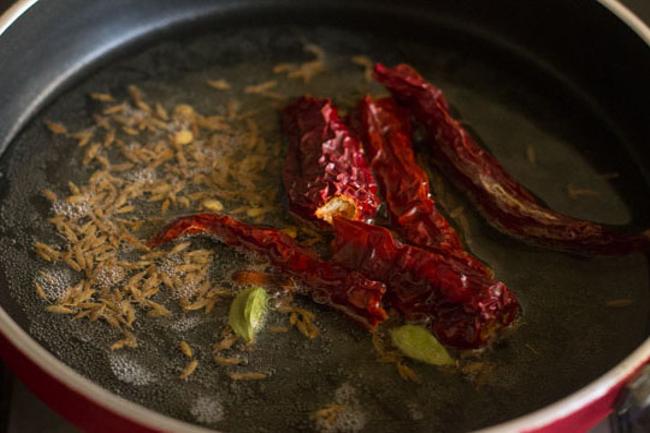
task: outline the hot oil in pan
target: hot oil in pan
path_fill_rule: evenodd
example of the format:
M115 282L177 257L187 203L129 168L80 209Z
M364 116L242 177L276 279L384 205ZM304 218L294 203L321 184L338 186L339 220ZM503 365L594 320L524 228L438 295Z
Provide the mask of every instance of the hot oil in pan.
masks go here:
M473 250L517 293L524 307L524 318L515 333L467 366L465 373L441 371L426 365L410 364L422 380L421 385L402 381L392 365L378 363L368 334L342 315L307 301L296 301L315 313L320 336L311 341L295 331L271 334L270 327L287 326L287 316L275 311L253 347L231 353L246 361L243 367L224 367L213 362L211 350L227 320L228 299L220 300L211 313L181 311L176 298L183 294L164 289L152 299L170 309L172 317L150 318L140 311L133 328L139 347L110 351L109 346L122 336L103 322L87 322L45 312L46 303L34 294L33 281L43 269L55 277L46 282L52 297L80 278L63 265L47 265L33 254L33 241L59 242L47 219L54 214L40 192L45 187L64 195L68 180L83 185L97 167L85 168L80 163L87 148L81 149L72 140L50 135L43 126L43 119L61 120L71 132L87 128L101 105L88 99L88 92L109 91L119 99L127 99L127 85L138 84L149 103L160 102L170 113L177 104L191 104L199 113L228 116L229 100L238 99L237 113L248 115L234 120L242 135L213 147L215 152L230 151L244 162L253 119L265 144L251 154L269 157L262 169L263 182L241 187L242 180L231 177L232 187L243 188L268 209L259 215L248 212L240 196L218 195L226 212L240 210L238 217L281 227L296 225L283 211L281 184L282 142L278 129L278 110L283 98L306 94L331 97L347 110L366 92L380 94L383 89L365 80L363 68L350 59L359 54L391 64L402 61L411 63L442 88L470 125L514 175L560 211L605 222L625 224L644 214L637 174L623 155L615 153L617 139L590 110L558 91L550 92L535 79L486 60L490 56L472 55L447 40L434 48L410 42L401 44L374 36L324 28L286 32L271 28L205 35L189 41L161 43L134 57L115 62L54 103L19 138L2 162L8 181L4 188L2 248L3 305L35 338L72 368L121 396L171 416L226 431L313 431L312 414L319 409L342 406L339 431L423 431L458 432L485 426L529 412L563 396L601 375L647 337L648 271L645 256L585 259L529 247L501 236L485 224L455 190L432 171L436 195ZM214 251L208 280L213 288L233 289L228 277L233 270L261 268L258 261L206 240L195 240L189 249ZM136 234L143 240L175 215L198 210L200 200L187 208L171 207L161 219L161 202L135 202L133 213L125 213L148 221ZM271 72L278 63L311 61L315 54L303 50L306 43L314 43L325 51L325 69L307 82ZM199 366L186 382L178 378L190 360L177 348L181 339L189 342ZM254 371L269 374L263 381L232 382L228 371ZM217 90L205 81L225 79L233 89ZM245 87L272 81L261 93L245 94ZM146 179L147 172L131 170L118 176ZM260 168L250 160L231 174ZM607 160L596 150L607 146ZM119 279L112 271L105 277ZM129 141L127 132L118 135Z

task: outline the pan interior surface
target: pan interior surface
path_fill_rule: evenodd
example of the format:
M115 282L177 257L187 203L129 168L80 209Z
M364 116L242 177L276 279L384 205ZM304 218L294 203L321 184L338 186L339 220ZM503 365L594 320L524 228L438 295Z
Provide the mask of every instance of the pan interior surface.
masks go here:
M453 220L466 237L470 250L488 263L519 297L524 309L522 324L508 337L475 359L476 372L452 372L412 363L421 383L403 382L392 365L378 362L368 333L335 311L306 301L303 305L315 312L321 335L312 341L293 331L283 335L263 332L246 355L248 370L267 372L269 377L263 381L232 382L226 367L213 363L211 349L227 319L228 302L219 303L211 314L181 311L166 292L156 299L172 310L171 318L139 318L134 329L139 347L112 351L108 347L120 336L103 323L91 323L48 313L32 287L41 270L63 273L61 265L46 264L33 253L34 240L57 241L47 220L52 211L40 192L46 187L61 194L70 180L81 185L94 170L79 164L85 152L73 140L51 135L43 125L45 119L61 121L71 132L90 127L98 104L87 97L90 92L108 92L124 100L128 84L140 86L148 101L161 103L169 109L178 104L191 104L198 112L225 114L230 100L238 97L241 112L252 112L266 141L280 143L277 112L284 100L304 94L329 97L349 111L363 94L382 95L382 88L366 80L363 68L350 59L359 54L390 65L407 61L443 90L463 120L517 179L559 211L605 223L642 227L649 215L648 189L638 166L625 151L623 135L597 109L573 93L570 86L510 52L481 41L443 30L427 40L338 26L242 26L213 29L194 36L183 34L154 43L137 53L116 59L59 97L31 122L2 157L0 282L9 289L0 294L3 307L46 348L81 374L119 395L171 417L229 432L314 431L313 413L335 402L348 408L340 431L461 433L505 421L550 404L598 378L647 339L649 322L648 263L644 255L586 258L534 248L509 239L489 227L444 179L435 182L437 197L448 214L462 207L465 221ZM313 43L324 51L326 69L307 82L272 73L276 64L309 61L313 55L303 49ZM222 284L224 275L249 265L250 258L200 238L195 244L215 250L218 260L212 273L215 285ZM177 348L182 339L192 346L200 366L186 382L178 378L187 361ZM245 87L275 80L278 97L244 93ZM138 234L144 239L173 217L192 210L172 210ZM222 92L207 85L205 81L224 78L233 88ZM280 188L282 174L277 170L268 172L268 185ZM264 221L274 225L293 224L288 215ZM283 325L286 317L272 314L269 325Z

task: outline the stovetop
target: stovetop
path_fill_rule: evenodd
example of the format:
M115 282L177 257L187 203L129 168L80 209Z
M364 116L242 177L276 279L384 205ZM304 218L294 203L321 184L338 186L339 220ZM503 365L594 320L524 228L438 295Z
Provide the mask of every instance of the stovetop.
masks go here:
M78 430L52 411L38 399L0 363L0 433L78 433ZM647 23L650 23L650 0L620 0ZM604 422L589 433L607 433L611 431L608 424ZM11 4L11 1L5 3L0 0L0 12Z
M76 433L80 431L52 411L38 399L20 382L11 375L5 372L0 393L0 433Z

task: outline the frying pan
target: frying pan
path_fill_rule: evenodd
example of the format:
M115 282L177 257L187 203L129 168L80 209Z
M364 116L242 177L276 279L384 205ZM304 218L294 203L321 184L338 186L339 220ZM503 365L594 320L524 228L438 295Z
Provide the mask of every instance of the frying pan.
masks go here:
M345 101L372 90L344 59L360 53L388 64L408 61L444 90L463 119L516 177L554 208L579 217L640 228L650 226L650 176L648 88L650 31L616 1L475 2L469 1L289 1L129 0L100 1L60 0L56 2L20 1L0 19L0 202L1 206L0 243L0 355L36 394L83 429L98 432L313 431L308 415L344 392L360 409L349 426L365 431L462 432L583 432L618 407L617 425L629 427L642 411L643 367L650 357L650 316L648 258L642 254L610 258L584 258L530 247L501 236L474 215L470 215L471 250L489 263L516 292L524 307L524 319L518 330L482 357L495 367L479 386L462 376L417 366L423 385L403 383L389 366L375 362L367 334L327 308L315 306L324 336L312 344L296 336L260 340L250 363L273 368L269 380L252 384L231 384L220 369L208 363L186 384L177 379L178 358L172 346L182 337L208 348L225 311L203 320L193 328L152 321L137 330L142 347L115 355L106 349L109 336L106 328L79 325L44 313L30 283L40 266L30 247L34 239L48 236L47 207L38 190L84 176L74 159L74 146L50 137L41 125L44 118L59 119L72 128L82 127L92 111L85 94L98 88L118 91L135 82L157 100L189 101L206 111L222 102L205 88L204 79L224 74L242 85L258 82L274 63L305 59L304 40L322 45L337 66L306 88L294 89L295 95L307 91ZM590 189L595 194L572 200L566 193L568 183ZM525 157L527 144L535 146L538 162L532 167ZM631 305L612 309L610 300L631 299ZM227 259L229 250L213 245ZM620 393L634 379L636 388Z

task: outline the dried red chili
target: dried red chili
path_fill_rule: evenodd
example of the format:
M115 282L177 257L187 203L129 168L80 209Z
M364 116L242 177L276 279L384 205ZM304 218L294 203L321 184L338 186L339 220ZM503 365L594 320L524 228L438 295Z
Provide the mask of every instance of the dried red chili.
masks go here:
M430 193L427 175L416 161L411 142L411 127L408 114L390 98L375 100L368 96L360 102L358 113L363 141L370 163L371 168L377 179L391 217L391 221L400 234L411 243L423 246L436 246L446 250L462 249L458 234L438 211Z
M434 200L430 193L428 176L417 162L412 148L410 119L407 112L391 98L375 100L368 96L361 100L358 111L358 126L373 171L376 177L390 216L392 226L408 243L427 248L433 248L456 256L481 273L491 275L491 270L483 263L464 250L458 234L442 214L438 211Z
M349 269L353 269L385 283L388 288L386 301L404 314L407 319L426 322L437 337L444 344L462 349L474 349L486 345L504 328L513 322L520 310L518 302L505 284L473 269L456 257L401 243L385 228L335 216L333 223L335 238L333 242L334 260Z
M283 132L288 138L288 146L283 177L291 211L308 220L331 222L332 215L341 215L348 218L366 221L373 218L380 203L377 194L376 182L364 158L361 144L339 117L336 107L327 99L321 99L305 96L298 99L284 109L282 119Z
M448 104L441 90L426 81L413 67L403 64L390 68L378 63L375 67L375 78L388 89L397 101L408 108L419 122L423 124L430 136L435 163L461 188L467 192L489 223L510 236L542 245L566 250L599 254L619 254L650 248L650 232L639 234L624 234L604 225L567 216L550 209L513 178L490 153L479 145L463 127L461 123L450 115Z
M231 276L232 281L238 284L250 286L261 286L267 288L272 287L282 291L289 292L296 288L296 284L291 277L279 273L258 271L256 270L244 269L232 273Z
M301 282L308 290L313 299L320 303L326 303L344 312L368 327L373 328L387 317L381 303L386 287L381 283L367 278L356 272L351 272L339 265L322 260L310 251L297 245L294 240L277 229L246 224L226 215L210 214L198 214L179 218L173 222L147 244L151 247L155 247L183 236L202 234L214 236L227 245L256 253L268 259L272 264Z

